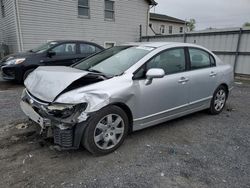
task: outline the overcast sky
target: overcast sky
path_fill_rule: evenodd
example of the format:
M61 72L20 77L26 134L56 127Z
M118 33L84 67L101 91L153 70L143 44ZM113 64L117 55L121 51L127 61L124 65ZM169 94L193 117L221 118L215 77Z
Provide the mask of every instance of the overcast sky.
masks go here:
M215 28L234 27L238 27L242 26L246 22L250 22L250 0L155 0L159 4L154 8L152 8L151 12L160 13L179 18L185 20L185 19L190 20L188 19L193 18L197 21L196 29L203 29L211 27Z

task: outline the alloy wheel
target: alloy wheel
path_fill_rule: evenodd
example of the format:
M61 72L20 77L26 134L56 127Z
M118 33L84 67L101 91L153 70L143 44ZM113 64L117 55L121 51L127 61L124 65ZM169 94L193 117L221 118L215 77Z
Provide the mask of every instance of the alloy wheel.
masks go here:
M226 94L224 90L222 89L221 89L216 93L214 103L214 107L216 111L220 111L224 106L226 101Z
M124 121L120 115L116 114L108 114L99 121L95 129L94 134L94 141L97 147L101 149L106 150L110 149L116 146L120 141L123 136L125 128Z

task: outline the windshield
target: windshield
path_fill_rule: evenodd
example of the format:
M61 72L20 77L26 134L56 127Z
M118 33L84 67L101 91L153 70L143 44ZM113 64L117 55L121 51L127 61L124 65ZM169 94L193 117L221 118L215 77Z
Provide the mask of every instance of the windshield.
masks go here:
M29 51L32 52L37 53L41 53L56 45L57 44L59 43L57 42L49 42L47 43L42 45L38 47L31 50Z
M100 73L107 75L114 76L122 74L125 71L137 62L152 50L153 50L153 48L147 47L125 46L117 46L112 48L111 48L97 54L87 59L82 61L78 64L73 67L75 68L88 71L90 71Z

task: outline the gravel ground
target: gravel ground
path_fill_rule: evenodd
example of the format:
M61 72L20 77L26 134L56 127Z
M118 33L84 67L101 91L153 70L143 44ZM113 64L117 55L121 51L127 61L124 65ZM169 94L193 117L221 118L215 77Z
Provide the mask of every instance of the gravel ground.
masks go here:
M151 187L221 187L250 187L250 107L250 84L236 84L225 109L220 115L214 116L209 115L205 112L200 112L150 128L130 134L122 146L115 152L106 156L94 157L85 150L57 152L52 149L51 142L40 140L36 132L37 126L27 121L19 107L19 100L23 86L0 81L0 187L109 187ZM27 125L27 129L16 129L21 125Z

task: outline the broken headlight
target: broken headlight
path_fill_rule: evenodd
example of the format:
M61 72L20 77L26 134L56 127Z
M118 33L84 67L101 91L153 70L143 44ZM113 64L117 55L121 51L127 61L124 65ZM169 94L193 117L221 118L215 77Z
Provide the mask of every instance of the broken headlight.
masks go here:
M87 103L84 103L75 105L69 104L53 104L49 106L47 106L46 110L49 115L52 115L57 118L67 118L79 111L81 112L85 110L87 106Z

